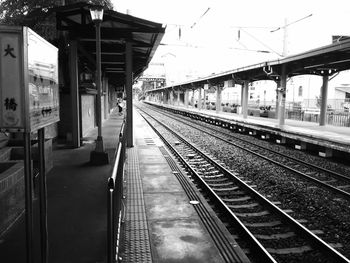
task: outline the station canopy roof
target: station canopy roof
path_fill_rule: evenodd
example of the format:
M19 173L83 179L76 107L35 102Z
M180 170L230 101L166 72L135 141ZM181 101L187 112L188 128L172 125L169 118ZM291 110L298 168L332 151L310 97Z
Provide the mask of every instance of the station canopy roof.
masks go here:
M326 74L330 76L344 70L350 69L350 39L346 39L346 40L333 43L329 45L318 48L302 53L271 61L269 61L235 69L217 74L213 74L205 77L187 81L163 88L147 91L148 92L156 92L163 89L170 89L172 88L185 90L186 89L195 89L206 84L213 86L219 85L223 86L224 81L231 80L238 84L245 80L252 82L262 80L270 80L279 81L282 73L282 67L285 67L286 73L289 77L300 75L305 75L309 74L322 76Z
M110 83L117 85L121 85L125 84L125 72L126 66L125 45L126 41L132 43L133 65L134 78L138 76L146 69L156 50L165 32L165 27L161 24L142 19L129 15L124 14L111 10L104 10L103 20L101 24L101 65L102 71L109 79ZM78 46L79 60L87 63L95 67L96 55L96 35L95 26L90 15L90 4L83 2L55 8L56 16L57 30L68 31L70 39L78 40Z

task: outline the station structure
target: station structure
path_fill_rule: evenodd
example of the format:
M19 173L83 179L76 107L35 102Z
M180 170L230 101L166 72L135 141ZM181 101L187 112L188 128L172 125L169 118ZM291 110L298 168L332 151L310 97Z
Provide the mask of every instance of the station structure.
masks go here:
M80 2L75 4L49 8L37 8L30 14L39 20L56 27L51 34L56 37L50 40L55 43L54 52L49 53L38 44L42 39L28 26L0 26L0 43L7 54L0 60L2 74L9 76L0 83L0 98L4 97L6 110L11 111L8 119L14 120L18 113L23 113L26 126L17 128L13 123L5 124L1 120L0 131L6 133L4 137L0 136L0 183L1 215L0 220L1 254L4 255L4 251L15 253L1 258L7 262L40 262L47 262L49 255L48 221L46 174L58 168L53 166L52 142L61 134L66 134L64 143L70 147L87 149L83 142L83 138L96 127L102 129L102 120L107 121L115 108L116 99L118 92L126 102L125 121L131 125L125 125L126 143L128 147L133 147L133 124L132 87L135 77L139 76L148 66L165 32L165 27L161 24L111 10L104 10L103 18L96 24L90 13L91 9L97 7L88 3ZM26 106L47 122L42 125L33 125L28 128L27 122L32 116ZM38 105L44 105L45 101L38 96L45 94L48 98L50 93L55 95L53 104L39 110ZM33 135L38 130L39 154L31 154ZM14 145L10 140L24 140L17 133L24 131L25 146ZM108 148L110 158L100 168L109 168L108 164L114 161L114 152ZM40 213L34 198L35 190L39 192ZM30 56L35 58L31 72L28 68L28 60ZM29 46L26 39L27 34L38 43ZM50 135L42 128L50 125L54 131ZM22 103L18 90L23 90L26 103ZM55 78L48 78L42 68L51 73ZM116 141L114 129L110 140ZM35 228L38 220L40 223L40 232ZM27 53L27 46L36 48ZM21 250L12 249L20 243ZM37 255L36 247L40 247L40 256ZM110 143L106 137L105 144L109 147ZM17 169L7 169L15 164ZM38 172L35 166L39 158ZM25 239L23 235L22 228L25 228ZM54 92L48 89L54 85ZM75 156L71 159L78 159L82 156ZM105 201L98 207L105 207ZM47 67L49 62L55 67ZM96 80L92 77L96 70ZM23 72L15 71L19 67ZM6 243L2 240L6 234ZM15 156L16 151L22 153ZM21 82L22 74L25 81ZM29 105L29 91L31 96ZM2 111L2 115L8 112ZM22 252L23 242L25 246Z
M33 237L26 240L27 247L23 246L23 222L19 221L7 230L6 238L1 241L0 251L3 258L16 262L37 262L41 251L42 262L97 262L119 262L119 256L123 255L123 262L152 262L152 258L158 262L248 262L243 252L217 218L198 190L192 189L185 194L176 176L182 172L166 150L164 145L137 112L133 112L132 82L147 68L165 32L163 25L106 9L101 27L101 61L95 58L97 51L94 25L89 14L90 5L85 2L51 9L47 14L54 11L58 31L65 31L65 41L59 49L69 52L67 65L62 65L67 79L60 91L61 99L60 110L65 112L60 121L70 133L73 147L78 149L66 149L54 152L56 163L47 176L49 205L47 221L50 232L49 238L36 237L38 231L32 231L31 221L26 226L26 234L33 232ZM258 64L162 88L154 89L147 92L150 100L172 105L176 94L178 103L181 99L187 108L189 101L189 91L199 89L201 96L204 88L215 87L217 94L217 112L221 107L221 92L227 80L243 86L242 92L243 118L247 118L248 86L250 82L261 80L272 80L277 83L279 126L285 125L284 110L286 82L288 77L305 74L322 75L323 81L320 126L325 125L328 78L339 72L350 68L350 39L341 42L282 59ZM89 86L84 78L84 67L95 70L100 63L102 71L103 102L100 106L105 119L103 133L111 153L109 165L94 166L86 165L92 145L80 145L84 134L82 128L89 119L101 118L96 112L90 113L84 108L89 102L95 108L96 91L94 86ZM225 261L211 237L212 225L216 225L218 236L226 237L223 243L232 245L232 258ZM126 95L126 115L117 115L110 104L119 86ZM8 184L16 174L0 177L3 192L22 188L23 180L15 184ZM27 203L33 203L32 186L26 183ZM12 155L10 147L3 147L0 152L0 157ZM190 194L201 202L192 206L190 202ZM201 209L203 216L201 220L196 209ZM90 129L91 137L95 138L95 130ZM197 108L203 109L201 97ZM28 171L27 181L31 181L31 171ZM183 171L187 184L192 184ZM27 214L34 219L34 213L29 213L27 208ZM13 200L13 195L5 201ZM133 124L138 130L134 133Z
M241 94L242 115L245 120L248 114L248 91L249 83L262 80L270 80L276 83L276 116L278 119L278 124L281 126L285 125L286 84L288 78L300 75L314 75L321 76L323 81L321 91L321 99L319 125L323 127L326 123L327 97L328 82L330 78L341 71L350 69L350 39L337 42L302 53L271 61L264 62L231 70L201 78L195 79L165 87L146 91L147 100L159 102L165 104L176 105L175 100L181 101L187 108L190 100L188 92L198 90L198 110L203 109L203 95L205 90L214 88L216 91L216 113L221 111L222 90L228 83L242 85Z
M135 78L139 76L148 66L165 32L165 27L161 24L111 10L104 10L103 21L101 22L100 35L101 54L100 59L102 74L103 99L102 108L102 118L106 119L110 109L114 106L107 103L114 99L116 93L124 93L124 98L126 98L127 122L132 124L132 86ZM57 20L57 30L65 33L66 39L69 55L68 67L69 87L67 87L67 98L62 101L68 100L70 120L68 125L73 147L80 147L81 140L84 135L83 127L88 126L86 130L94 127L94 116L87 116L88 109L82 108L96 96L96 88L84 84L80 76L84 73L84 65L92 71L96 68L96 40L94 24L91 20L90 13L91 4L83 3L78 3L51 9L50 12L54 12ZM133 138L132 125L128 125L129 132L128 145L131 146ZM93 124L89 126L83 122L89 122Z

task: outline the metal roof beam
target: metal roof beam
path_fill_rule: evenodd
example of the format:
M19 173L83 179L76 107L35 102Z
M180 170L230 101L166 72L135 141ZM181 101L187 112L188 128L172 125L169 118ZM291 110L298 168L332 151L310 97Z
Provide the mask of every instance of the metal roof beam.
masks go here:
M124 65L126 63L123 61L103 61L100 63L105 64L121 65Z

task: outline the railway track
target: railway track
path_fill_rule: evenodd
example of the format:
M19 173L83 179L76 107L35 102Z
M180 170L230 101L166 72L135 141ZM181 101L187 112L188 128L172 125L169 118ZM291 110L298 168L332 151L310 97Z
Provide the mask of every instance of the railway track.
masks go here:
M175 118L176 120L202 132L206 133L229 144L239 148L261 158L290 171L301 178L310 182L317 186L330 191L340 197L350 200L350 177L338 173L299 159L272 149L268 149L249 140L235 136L231 131L223 131L221 122L213 122L204 126L200 124L188 121L184 118L175 117L172 113L170 118ZM223 128L233 129L229 125ZM221 127L214 126L212 125L218 125ZM163 110L161 114L165 114Z
M180 135L175 133L172 129L160 121L143 111L141 114L171 150L178 158L188 172L192 179L198 186L220 214L232 229L238 230L241 239L249 244L250 252L255 258L259 258L261 262L350 262L347 258L342 255L331 246L316 236L316 234L306 228L299 222L288 215L288 211L280 209L277 204L270 201L256 191L251 183L243 180L237 175L228 170L224 165L190 143Z

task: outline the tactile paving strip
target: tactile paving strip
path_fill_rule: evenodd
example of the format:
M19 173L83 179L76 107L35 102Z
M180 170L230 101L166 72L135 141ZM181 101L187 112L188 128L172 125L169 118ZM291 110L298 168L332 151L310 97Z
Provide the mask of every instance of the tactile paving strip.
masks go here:
M127 176L126 178L127 182L126 186L127 190L126 201L126 208L124 228L124 250L122 254L122 262L139 263L137 262L151 263L152 261L148 229L146 217L142 186L138 156L137 155L137 147L127 148L127 155L128 157L126 163Z
M144 138L146 145L155 145L155 142L154 142L153 138Z

